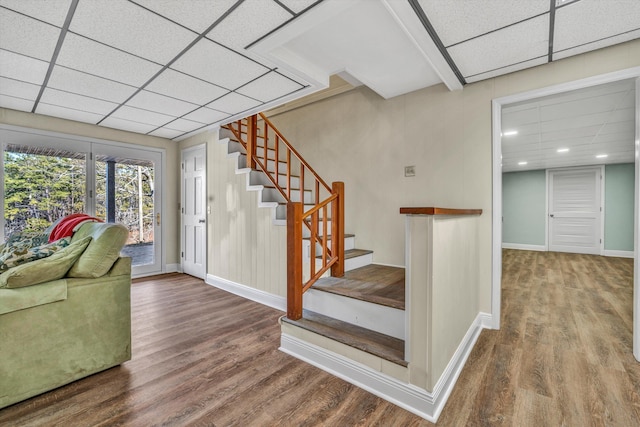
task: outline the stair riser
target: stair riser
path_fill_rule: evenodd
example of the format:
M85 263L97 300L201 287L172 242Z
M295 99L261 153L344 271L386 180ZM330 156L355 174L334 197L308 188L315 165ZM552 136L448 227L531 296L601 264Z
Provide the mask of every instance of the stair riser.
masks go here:
M317 291L312 288L306 292L303 297L303 305L305 309L372 330L401 339L405 339L405 311L389 307L371 303L321 291Z
M285 202L285 198L277 189L273 188L264 188L262 195L262 202L276 202L281 203ZM300 202L300 190L291 190L290 196L293 202ZM304 203L312 203L312 199L313 197L311 191L308 190L304 192Z
M356 257L350 258L345 260L345 271L350 271L373 263L372 254L361 255Z
M261 171L255 171L255 170L251 172L251 181L250 181L252 185L273 185L270 179ZM287 187L287 179L286 175L280 175L278 180L278 184L283 187ZM291 188L299 188L299 178L295 177L291 177Z
M355 249L355 237L345 237L344 242L345 250ZM308 260L310 257L310 241L306 239L303 243L303 249L304 259ZM322 246L316 242L316 256L321 255ZM330 241L328 241L328 245L330 246Z
M286 162L280 161L278 168L278 173L286 176L287 166ZM240 156L238 161L239 167L243 168L247 167L246 155L244 154ZM275 173L275 161L269 160L267 163L267 170L272 173ZM293 171L290 173L293 174L298 175L297 169ZM260 166L256 165L256 169L262 170Z
M279 205L276 210L276 218L282 218L282 219L286 218L286 205ZM304 211L307 211L313 208L316 205L310 204L305 204L304 207ZM331 214L331 209L329 208L328 207L327 212L330 218ZM322 209L319 213L319 220L322 220ZM318 222L320 222L319 226L320 228L318 229L322 230L323 225L321 221ZM331 221L328 221L328 226L330 232Z

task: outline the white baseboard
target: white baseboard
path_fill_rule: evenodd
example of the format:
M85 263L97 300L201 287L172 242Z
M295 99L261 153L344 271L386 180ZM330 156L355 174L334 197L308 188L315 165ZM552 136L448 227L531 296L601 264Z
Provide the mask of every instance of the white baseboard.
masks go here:
M547 250L545 246L543 245L531 245L527 244L509 243L502 243L502 248L505 249L530 250L528 251L545 251Z
M479 313L467 332L432 392L404 382L340 355L287 334L282 333L280 350L317 367L378 396L411 412L431 422L436 422L479 335L481 330L491 324L491 315L484 313Z
M634 258L634 251L630 251L612 250L604 250L604 256L614 257L629 258Z
M165 267L165 272L168 273L173 273L175 272L182 273L181 263L176 263L174 264L166 264Z
M225 279L213 275L207 274L205 282L210 285L234 294L270 307L281 311L286 312L286 298L279 296Z

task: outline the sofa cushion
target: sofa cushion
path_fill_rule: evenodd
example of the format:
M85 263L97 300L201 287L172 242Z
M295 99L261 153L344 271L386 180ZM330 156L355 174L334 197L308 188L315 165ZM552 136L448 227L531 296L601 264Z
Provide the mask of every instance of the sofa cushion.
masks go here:
M17 288L29 286L54 280L64 277L71 267L85 250L91 241L91 236L85 238L73 241L70 245L60 250L51 256L17 266L6 271L0 275L0 288Z
M92 222L83 224L75 233L72 238L72 243L87 236L92 236L93 240L68 272L67 276L77 278L96 278L105 275L111 268L114 263L118 258L121 250L126 242L129 233L126 227L120 224L106 223L96 223Z
M48 257L70 244L71 238L63 238L54 242L32 247L30 241L21 241L12 246L7 246L0 253L0 272L6 271L10 268L29 262Z
M67 283L66 279L60 279L37 285L14 289L0 288L0 315L16 311L64 300L67 298Z

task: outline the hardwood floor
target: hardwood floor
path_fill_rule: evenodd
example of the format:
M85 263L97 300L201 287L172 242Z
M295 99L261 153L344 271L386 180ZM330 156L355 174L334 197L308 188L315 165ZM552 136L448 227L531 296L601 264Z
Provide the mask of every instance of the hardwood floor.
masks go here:
M0 426L94 426L208 425L269 426L417 426L433 425L352 385L278 351L280 329L277 320L282 313L206 285L201 281L184 275L172 274L135 282L133 286L133 359L125 364L1 410ZM632 357L632 260L565 254L504 250L501 331L483 330L438 422L438 426L585 426L589 425L640 426L640 364Z

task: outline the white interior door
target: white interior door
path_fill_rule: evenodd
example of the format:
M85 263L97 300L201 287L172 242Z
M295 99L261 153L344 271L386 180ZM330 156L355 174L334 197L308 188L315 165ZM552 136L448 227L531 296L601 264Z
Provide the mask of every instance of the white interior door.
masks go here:
M182 151L182 156L182 266L184 273L204 279L206 272L206 150L204 145Z
M549 214L548 239L550 251L592 254L601 254L601 234L602 202L601 198L602 166L588 168L553 170L549 170L548 191L549 197L548 208Z

